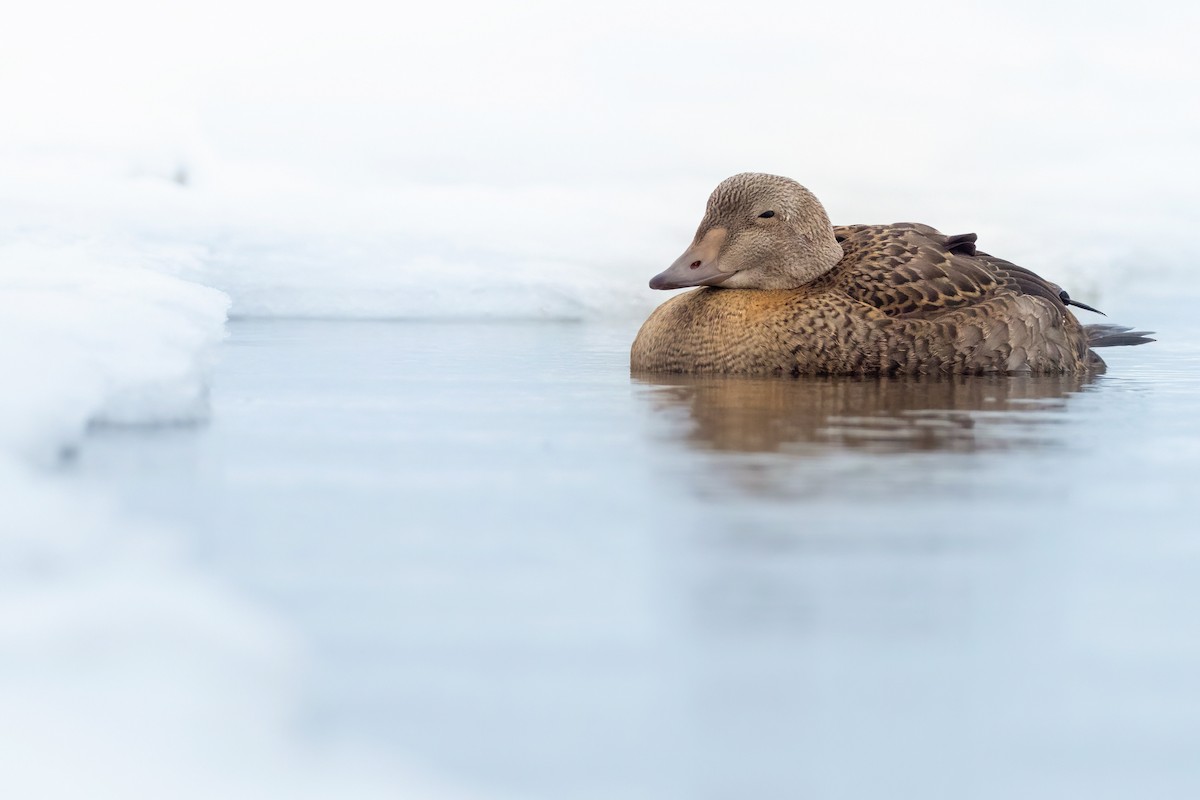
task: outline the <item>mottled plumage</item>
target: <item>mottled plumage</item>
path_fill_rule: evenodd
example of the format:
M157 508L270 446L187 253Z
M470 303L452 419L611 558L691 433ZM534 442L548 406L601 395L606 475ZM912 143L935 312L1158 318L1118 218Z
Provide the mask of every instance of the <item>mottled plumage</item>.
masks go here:
M651 314L632 345L631 366L637 372L781 374L862 374L1083 373L1103 369L1103 362L1089 347L1150 342L1144 334L1115 326L1082 326L1067 307L1074 302L1061 288L1020 267L977 250L975 234L948 236L922 224L831 226L818 200L790 178L748 173L725 180L714 192L691 249L650 283L655 288L703 287L670 299Z

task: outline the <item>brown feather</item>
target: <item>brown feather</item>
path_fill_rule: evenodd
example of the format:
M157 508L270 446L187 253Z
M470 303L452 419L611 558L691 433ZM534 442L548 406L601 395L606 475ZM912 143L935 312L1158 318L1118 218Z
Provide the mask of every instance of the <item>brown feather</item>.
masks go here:
M719 373L799 375L808 374L1081 373L1103 369L1103 363L1088 347L1145 343L1145 334L1109 326L1084 328L1067 307L1068 297L1061 287L1018 265L977 250L975 233L947 236L919 222L898 224L837 226L827 233L842 250L842 258L821 274L785 289L704 287L672 298L654 312L641 329L631 349L631 367L638 372ZM711 202L706 220L736 232L741 208ZM755 228L747 234L761 253L765 234ZM756 176L746 174L729 180L752 185ZM778 286L778 272L765 278Z

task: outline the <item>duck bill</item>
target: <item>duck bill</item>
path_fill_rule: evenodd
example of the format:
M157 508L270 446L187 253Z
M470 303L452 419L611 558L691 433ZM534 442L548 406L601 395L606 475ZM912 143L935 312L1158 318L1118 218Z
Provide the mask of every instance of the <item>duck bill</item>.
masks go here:
M712 286L719 285L732 276L733 272L725 272L720 269L719 253L728 233L726 228L715 228L708 231L666 270L652 278L649 283L650 289L675 289L699 286Z

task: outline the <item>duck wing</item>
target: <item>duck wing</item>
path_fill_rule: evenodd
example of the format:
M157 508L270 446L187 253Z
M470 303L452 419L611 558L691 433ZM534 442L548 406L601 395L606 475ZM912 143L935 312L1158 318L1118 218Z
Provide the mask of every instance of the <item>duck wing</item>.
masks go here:
M830 275L835 286L854 298L873 306L890 317L930 316L942 312L978 304L990 298L1005 295L1026 295L1041 298L1059 315L1065 312L1069 297L1060 287L1024 268L976 249L976 234L945 235L928 226L916 223L899 223L891 225L861 225L836 227L835 233L845 255Z

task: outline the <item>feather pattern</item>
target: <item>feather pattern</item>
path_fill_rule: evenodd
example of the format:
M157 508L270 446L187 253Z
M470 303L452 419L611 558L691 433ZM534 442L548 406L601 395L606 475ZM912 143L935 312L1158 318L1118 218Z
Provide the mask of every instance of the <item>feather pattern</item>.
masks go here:
M895 375L902 374L1080 373L1103 370L1103 361L1089 348L1148 343L1148 333L1114 325L1081 325L1067 305L1077 305L1061 287L1025 268L977 249L975 233L946 235L923 223L829 226L819 203L808 193L796 202L816 204L819 211L805 217L802 205L790 215L806 219L802 235L782 224L745 223L765 206L786 208L790 180L747 173L728 180L715 192L695 241L721 241L722 247L706 274L711 285L674 297L651 314L634 343L630 360L635 371L702 373ZM702 264L696 244L664 276ZM813 240L822 224L831 241L806 252L792 237ZM841 258L819 262L830 244L840 248ZM771 260L773 236L788 257ZM738 182L737 192L722 189L730 182ZM705 239L713 229L722 235ZM786 274L798 276L789 285Z

